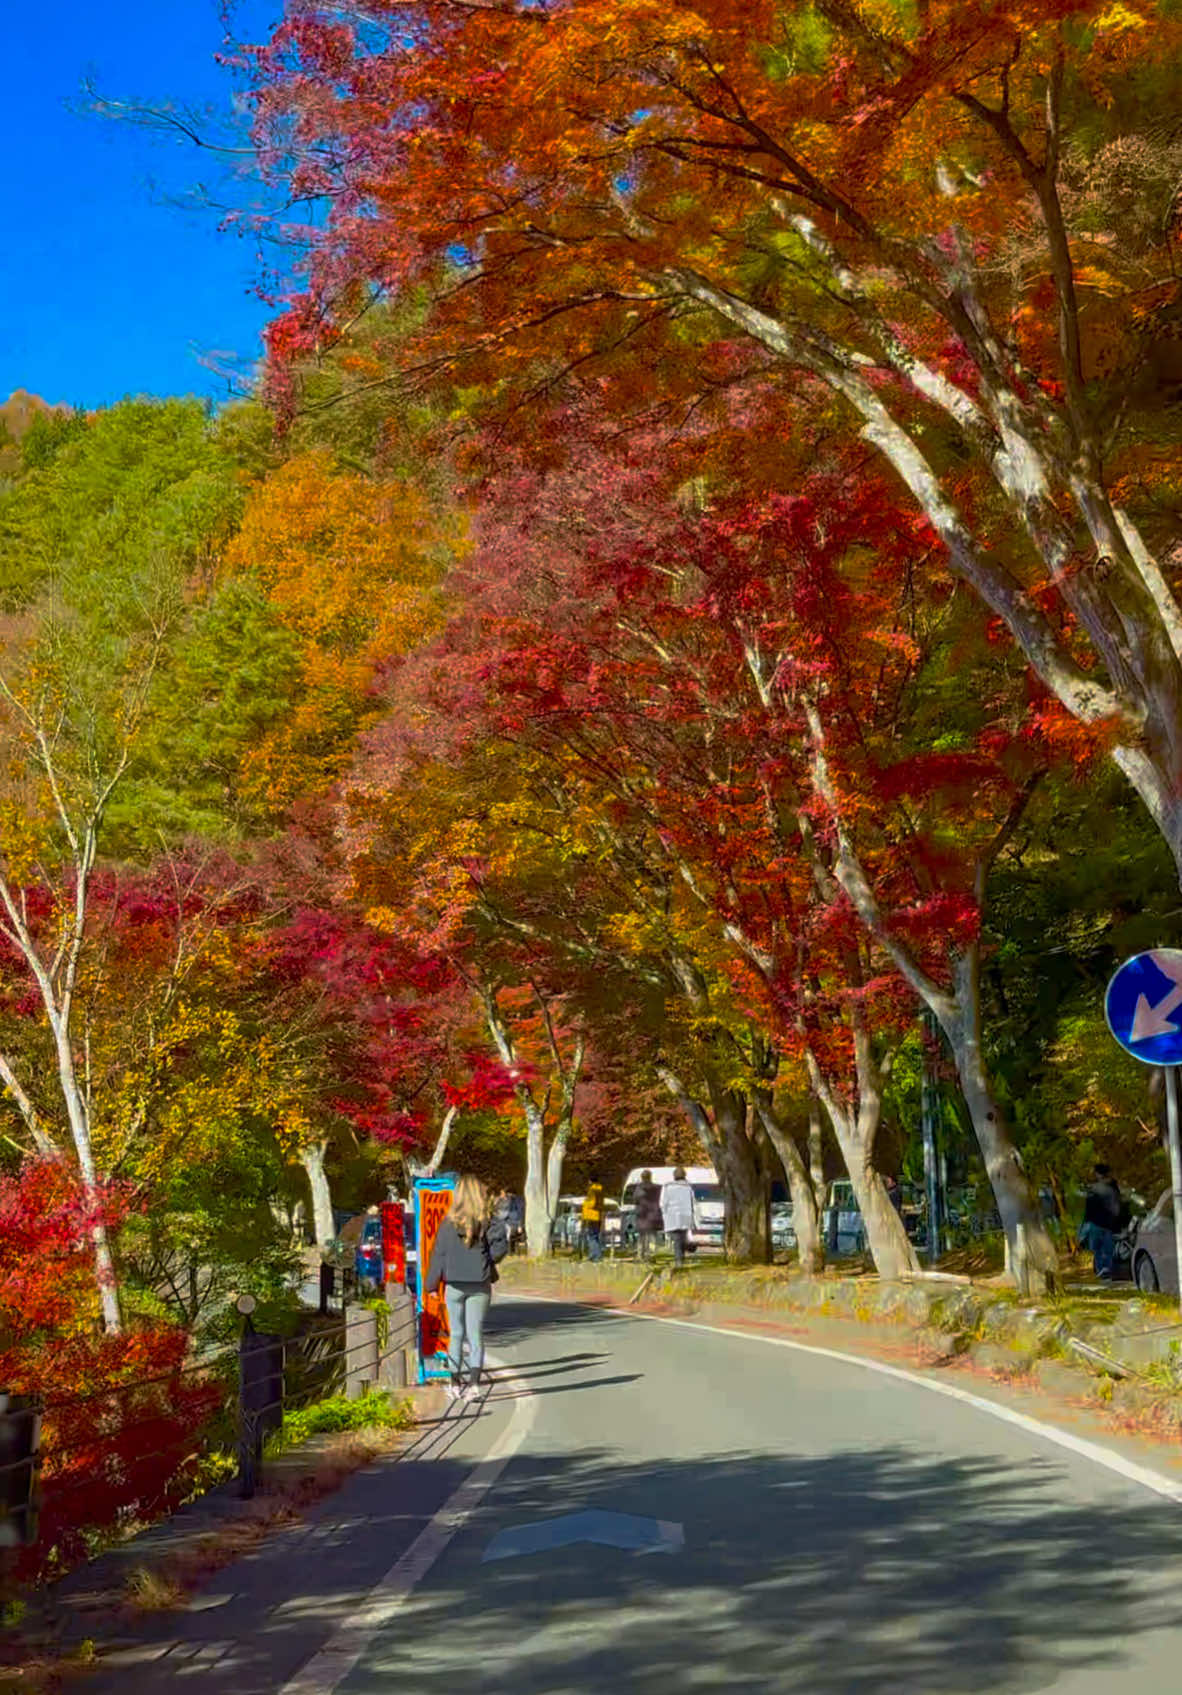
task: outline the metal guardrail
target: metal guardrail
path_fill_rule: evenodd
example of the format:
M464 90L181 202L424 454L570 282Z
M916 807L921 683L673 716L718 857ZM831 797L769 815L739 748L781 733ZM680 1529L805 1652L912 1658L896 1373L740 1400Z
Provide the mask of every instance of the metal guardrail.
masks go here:
M62 1505L100 1481L114 1491L117 1511L131 1513L144 1509L147 1491L160 1483L149 1467L176 1454L177 1464L168 1485L179 1485L201 1459L234 1445L240 1495L249 1499L260 1485L266 1437L280 1430L289 1413L341 1392L353 1396L372 1386L405 1387L409 1376L405 1354L415 1343L413 1307L392 1305L385 1340L380 1337L377 1313L356 1304L330 1308L322 1286L321 1316L340 1319L339 1326L314 1328L291 1338L256 1331L247 1312L239 1341L182 1364L169 1373L70 1396L40 1397L0 1393L0 1548L36 1545L47 1508L60 1520ZM197 1382L219 1391L202 1431L177 1431L164 1446L128 1449L126 1439L140 1431L148 1443L159 1437L180 1384Z

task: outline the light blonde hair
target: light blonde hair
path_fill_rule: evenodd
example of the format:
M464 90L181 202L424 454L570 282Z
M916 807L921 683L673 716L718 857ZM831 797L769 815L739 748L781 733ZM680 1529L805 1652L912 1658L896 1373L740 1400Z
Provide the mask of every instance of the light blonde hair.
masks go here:
M488 1224L490 1209L488 1193L484 1184L474 1175L464 1174L457 1181L448 1215L461 1239L470 1247L474 1245Z

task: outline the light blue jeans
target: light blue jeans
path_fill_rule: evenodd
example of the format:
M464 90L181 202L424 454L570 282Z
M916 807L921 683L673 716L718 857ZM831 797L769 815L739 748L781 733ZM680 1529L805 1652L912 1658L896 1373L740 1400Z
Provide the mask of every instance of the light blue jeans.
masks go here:
M453 1379L461 1377L466 1343L469 1366L474 1377L482 1369L484 1361L484 1347L483 1330L491 1299L491 1285L481 1282L458 1282L446 1284L445 1299L449 1324L449 1363Z

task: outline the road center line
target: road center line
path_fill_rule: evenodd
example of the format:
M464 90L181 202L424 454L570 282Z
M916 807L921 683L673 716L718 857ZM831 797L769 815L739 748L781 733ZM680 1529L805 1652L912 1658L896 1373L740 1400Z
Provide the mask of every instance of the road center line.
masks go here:
M524 1381L510 1374L497 1380L514 1393L513 1408L507 1428L408 1547L371 1590L347 1620L280 1691L278 1695L333 1695L362 1657L377 1634L385 1627L473 1513L528 1437L536 1413L537 1399ZM503 1366L489 1356L489 1365Z
M1074 1435L994 1401L924 1375L863 1356L745 1330L617 1308L596 1306L593 1310L615 1317L663 1324L791 1350L853 1366L905 1382L964 1404L1084 1458L1178 1505L1182 1505L1182 1483L1096 1443ZM501 1297L505 1300L537 1301L563 1305L580 1304L561 1297L523 1294Z

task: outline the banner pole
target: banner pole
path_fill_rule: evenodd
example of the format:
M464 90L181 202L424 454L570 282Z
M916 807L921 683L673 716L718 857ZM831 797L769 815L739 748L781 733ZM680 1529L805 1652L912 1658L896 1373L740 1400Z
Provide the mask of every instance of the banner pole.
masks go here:
M1182 1146L1180 1146L1177 1071L1176 1064L1164 1067L1167 1103L1168 1142L1172 1185L1176 1259L1179 1285L1179 1303L1182 1307Z

